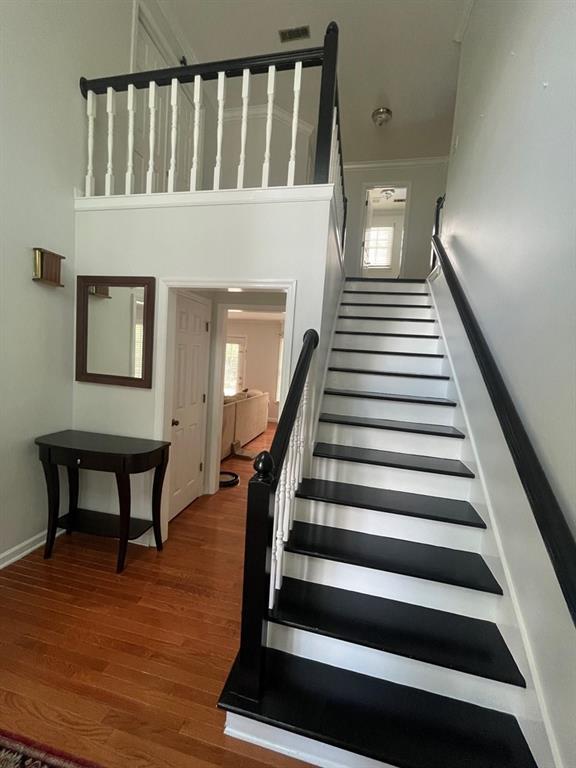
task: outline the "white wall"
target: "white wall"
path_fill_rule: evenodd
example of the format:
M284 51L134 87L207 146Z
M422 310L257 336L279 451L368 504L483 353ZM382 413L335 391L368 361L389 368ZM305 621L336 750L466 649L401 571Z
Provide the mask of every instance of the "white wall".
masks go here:
M477 0L464 41L442 237L459 277L553 488L576 535L576 312L575 289L576 267L576 234L574 208L576 193L574 128L576 113L574 86L576 72L573 42L575 20L573 2L538 0L528 3L504 3L493 0Z
M404 257L400 277L409 278L425 278L430 270L430 241L432 232L436 199L445 192L447 159L441 157L388 162L346 163L344 171L348 209L345 256L346 272L348 276L361 276L361 247L364 226L366 190L378 186L408 187L408 195L405 220L405 240Z
M289 367L293 367L301 348L304 331L312 327L322 332L325 337L317 355L317 367L323 376L329 348L329 339L342 281L338 243L333 231L331 184L271 190L245 190L226 193L184 193L143 198L79 199L76 204L76 247L78 272L83 274L152 275L158 277L153 389L145 390L78 382L74 386L74 427L82 429L149 437L162 437L164 433L164 357L166 349L166 310L168 299L168 280L183 279L196 286L211 282L232 285L250 281L260 284L295 281L296 291L295 313L285 323L293 323L293 345L287 352ZM149 476L138 476L133 479L135 512L140 515L149 508ZM117 505L113 483L101 477L93 488L104 511L116 511ZM314 411L320 402L321 381L319 377L313 381L311 398Z
M278 417L279 403L276 398L279 367L279 360L280 342L283 332L283 322L279 320L238 320L229 318L227 324L227 336L240 336L246 338L246 350L244 388L259 389L269 393L269 418L275 421Z
M1 81L0 162L0 239L1 257L0 298L0 557L13 547L20 547L45 529L47 517L46 493L42 471L33 441L36 436L71 427L72 419L74 303L74 187L83 184L85 143L85 102L78 89L79 76L112 74L129 69L132 6L122 0L101 0L95 3L20 0L0 3L0 77ZM63 274L64 290L32 283L32 246L41 246L65 255Z

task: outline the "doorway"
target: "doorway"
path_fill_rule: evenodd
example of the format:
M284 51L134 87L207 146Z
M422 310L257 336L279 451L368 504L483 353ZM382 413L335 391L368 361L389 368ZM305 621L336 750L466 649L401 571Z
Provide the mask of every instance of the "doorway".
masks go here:
M405 237L405 222L408 199L408 188L404 186L378 186L367 190L365 205L366 212L362 248L362 273L364 277L398 278L402 268Z

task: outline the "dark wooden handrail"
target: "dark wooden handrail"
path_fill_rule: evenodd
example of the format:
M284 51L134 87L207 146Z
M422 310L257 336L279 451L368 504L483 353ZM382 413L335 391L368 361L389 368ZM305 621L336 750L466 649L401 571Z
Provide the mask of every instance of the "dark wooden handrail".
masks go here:
M576 543L569 526L528 435L486 340L476 319L447 253L438 235L440 211L444 203L444 196L437 201L435 233L432 238L433 251L441 266L480 369L532 511L573 620L576 625Z
M240 647L237 659L237 694L254 701L259 700L261 689L264 636L269 600L274 522L274 495L297 417L312 359L319 340L318 332L310 328L304 335L302 347L270 451L263 451L255 458L254 467L256 473L249 482L245 542L242 614Z
M269 66L274 65L278 71L293 69L297 62L302 62L303 68L322 66L325 55L323 46L305 49L282 52L190 65L90 79L80 78L80 89L85 99L89 90L97 94L105 94L108 88L112 87L117 92L126 91L129 85L134 85L138 89L148 88L151 81L160 86L169 86L175 77L181 83L191 83L198 74L205 80L216 79L219 72L224 71L227 77L237 77L242 76L244 69L249 69L252 74L262 74L268 71Z

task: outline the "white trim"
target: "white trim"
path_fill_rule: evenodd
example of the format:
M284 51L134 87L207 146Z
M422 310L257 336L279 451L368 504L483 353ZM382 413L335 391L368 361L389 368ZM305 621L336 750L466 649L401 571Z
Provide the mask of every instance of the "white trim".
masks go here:
M438 156L432 157L413 158L382 161L363 161L344 163L344 171L374 169L411 166L426 166L440 164L448 164L449 156Z
M279 187L220 190L190 191L167 193L163 192L147 194L100 196L87 198L83 197L75 198L75 212L153 208L228 205L239 205L273 203L318 202L333 200L334 184L323 184L321 185L303 185L291 187Z
M276 104L273 107L273 118L291 128L292 126L292 114ZM255 104L248 107L248 118L267 119L267 104ZM229 107L224 109L224 121L241 121L242 117L242 107ZM310 137L314 130L314 126L300 117L298 120L298 130Z
M229 712L227 712L224 731L225 735L248 742L322 768L394 768L390 764L368 758L280 728Z
M21 543L11 548L0 554L0 570L19 560L45 544L47 533L46 529ZM56 534L56 538L66 532L60 529Z

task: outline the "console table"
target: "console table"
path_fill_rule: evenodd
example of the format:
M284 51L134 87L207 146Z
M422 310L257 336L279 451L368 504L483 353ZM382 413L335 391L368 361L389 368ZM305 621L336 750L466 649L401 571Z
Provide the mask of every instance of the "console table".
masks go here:
M36 438L35 442L39 447L39 456L43 466L48 491L48 526L44 557L49 559L52 554L57 528L65 528L68 535L74 531L118 538L119 544L117 563L117 573L124 570L128 541L137 538L153 527L157 551L162 551L160 512L162 488L169 456L169 442L119 436L72 430L67 430ZM78 508L79 478L79 468L115 473L120 509L119 516ZM131 517L130 474L148 471L155 468L152 497L152 520ZM69 512L59 518L60 491L58 465L67 467L69 490Z

